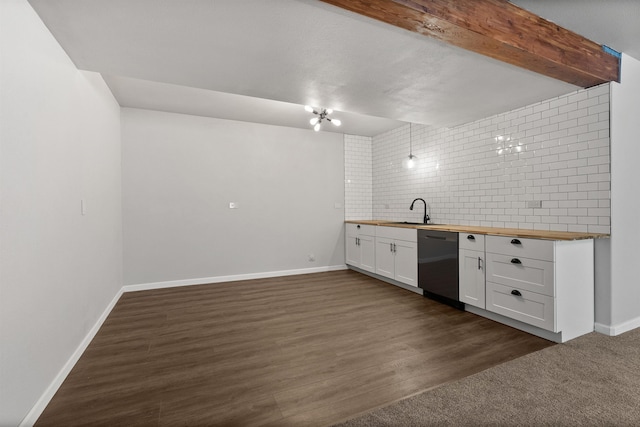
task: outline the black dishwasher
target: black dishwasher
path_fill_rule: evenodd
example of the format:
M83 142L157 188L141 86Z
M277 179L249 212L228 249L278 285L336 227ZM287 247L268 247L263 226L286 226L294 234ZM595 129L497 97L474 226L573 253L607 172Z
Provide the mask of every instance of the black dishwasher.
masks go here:
M423 289L425 296L461 309L465 308L463 303L459 301L458 239L458 232L431 230L422 230L418 229L418 286Z

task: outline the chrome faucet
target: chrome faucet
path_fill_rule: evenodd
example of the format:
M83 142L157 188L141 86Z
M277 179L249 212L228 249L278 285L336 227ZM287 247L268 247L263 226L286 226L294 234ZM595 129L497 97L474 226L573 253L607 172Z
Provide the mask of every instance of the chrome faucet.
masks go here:
M423 202L424 204L424 214L423 223L426 224L427 224L430 219L429 215L427 215L427 205L424 199L420 198L415 198L411 204L409 209L412 210L414 209L414 203L419 200Z

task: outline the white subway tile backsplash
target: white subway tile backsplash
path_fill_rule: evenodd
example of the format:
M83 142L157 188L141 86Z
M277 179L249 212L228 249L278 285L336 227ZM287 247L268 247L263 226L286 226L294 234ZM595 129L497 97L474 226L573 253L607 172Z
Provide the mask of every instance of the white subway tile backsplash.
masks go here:
M410 126L406 125L372 138L345 136L345 177L353 181L362 180L362 187L346 186L345 216L349 219L421 220L421 208L410 212L409 205L415 197L426 199L433 222L568 231L609 232L610 215L609 132L609 85L605 84L452 128L441 128L412 124L412 152L418 156L418 167L410 171L402 169L401 162L408 155ZM543 200L543 208L529 209L525 203L531 200ZM372 168L354 162L358 159L366 159L368 154ZM368 178L370 187L364 184Z

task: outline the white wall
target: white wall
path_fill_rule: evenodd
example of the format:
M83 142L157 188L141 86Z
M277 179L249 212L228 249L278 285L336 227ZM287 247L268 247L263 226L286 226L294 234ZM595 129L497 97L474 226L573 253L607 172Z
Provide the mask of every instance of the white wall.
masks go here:
M640 326L640 277L638 273L640 254L638 247L640 240L640 202L637 187L640 182L640 171L638 164L640 153L639 119L640 115L640 61L623 54L622 61L621 83L612 83L611 134L612 203L611 212L611 224L610 257L611 266L610 309L610 323L603 325L609 327L611 333L617 334Z
M328 267L344 265L344 242L343 238L344 198L343 135L273 126L134 109L122 109L123 161L124 282L129 285L177 281L206 281L215 278ZM229 209L229 202L237 203L239 209ZM315 261L309 261L309 254L314 254Z
M119 108L100 75L78 71L25 0L2 0L0 17L1 62L0 173L0 425L17 425L29 412L60 372L122 286L121 200ZM80 200L87 200L87 214L81 217Z
M467 124L451 128L438 128L419 125L406 126L373 137L373 217L378 219L421 221L422 209L413 212L408 209L413 198L422 197L429 203L433 221L443 223L563 231L583 231L610 233L609 84L579 91ZM418 167L412 170L403 170L401 162L409 153L410 132L414 154L418 156ZM529 208L527 201L541 201L542 208Z

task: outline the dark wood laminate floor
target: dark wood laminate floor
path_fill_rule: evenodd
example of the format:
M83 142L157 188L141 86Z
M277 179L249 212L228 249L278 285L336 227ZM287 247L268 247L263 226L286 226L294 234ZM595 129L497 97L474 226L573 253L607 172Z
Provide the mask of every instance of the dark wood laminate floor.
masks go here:
M460 311L349 270L325 273L217 284L125 293L38 421L37 426L118 425L174 426L178 425L249 426L328 425L441 384L461 378L554 344L478 316Z

